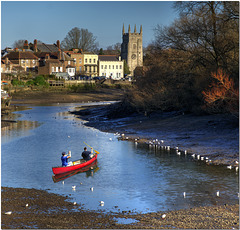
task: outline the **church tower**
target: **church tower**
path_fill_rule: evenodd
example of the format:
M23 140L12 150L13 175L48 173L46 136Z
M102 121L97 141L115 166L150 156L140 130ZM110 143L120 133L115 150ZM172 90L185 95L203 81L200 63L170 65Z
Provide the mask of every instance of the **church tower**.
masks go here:
M126 60L127 63L129 67L130 73L133 77L135 68L139 66L143 66L143 56L142 37L142 24L140 28L140 33L137 33L136 29L136 25L135 25L133 34L131 31L130 24L128 28L128 33L125 33L125 30L124 25L123 23L122 35L121 54L121 56L122 60Z

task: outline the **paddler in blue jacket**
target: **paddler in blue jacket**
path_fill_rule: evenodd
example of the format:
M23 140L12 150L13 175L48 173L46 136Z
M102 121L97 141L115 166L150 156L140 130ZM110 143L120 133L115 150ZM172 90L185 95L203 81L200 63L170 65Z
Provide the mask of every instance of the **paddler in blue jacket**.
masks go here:
M62 155L61 159L63 168L64 166L68 166L69 165L68 160L69 157L70 159L71 155L72 154L68 154L67 156L66 152L63 152Z

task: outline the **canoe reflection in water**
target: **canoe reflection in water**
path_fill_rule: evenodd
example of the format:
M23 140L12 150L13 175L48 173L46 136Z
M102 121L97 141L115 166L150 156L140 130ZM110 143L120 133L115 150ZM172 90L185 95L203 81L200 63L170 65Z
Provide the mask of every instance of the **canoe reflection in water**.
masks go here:
M99 169L99 167L97 165L97 160L95 160L92 164L88 165L85 167L78 169L76 169L76 170L61 174L59 174L52 176L54 183L56 183L72 176L80 173L86 172L86 176L89 177L89 176L93 176L93 173L97 172Z

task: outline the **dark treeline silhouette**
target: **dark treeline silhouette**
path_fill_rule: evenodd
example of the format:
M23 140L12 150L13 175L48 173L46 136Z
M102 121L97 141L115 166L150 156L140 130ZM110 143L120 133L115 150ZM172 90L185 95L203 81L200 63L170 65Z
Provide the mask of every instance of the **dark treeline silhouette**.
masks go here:
M215 113L227 112L236 115L238 114L238 101L239 57L239 2L198 1L196 2L176 2L174 6L179 13L179 17L170 26L164 27L157 25L155 29L155 37L154 42L147 47L144 58L144 63L143 76L136 79L131 90L127 93L123 104L132 107L135 111L149 113L156 110L167 111L177 110L201 114L202 112ZM234 94L229 91L224 89L227 80L231 82L231 86ZM212 77L216 75L220 74L227 79L220 82L221 77ZM215 93L215 100L210 100L206 97ZM217 95L222 89L222 94Z

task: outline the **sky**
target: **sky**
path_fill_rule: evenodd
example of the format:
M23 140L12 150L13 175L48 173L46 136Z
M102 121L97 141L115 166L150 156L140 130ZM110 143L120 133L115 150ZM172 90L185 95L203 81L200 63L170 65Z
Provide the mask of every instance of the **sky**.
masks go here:
M1 49L8 47L12 47L14 42L18 40L28 40L29 43L36 39L48 44L56 43L57 40L62 41L70 30L75 27L87 29L95 36L100 48L106 49L107 47L118 43L122 43L122 28L124 23L126 33L129 24L133 33L135 24L138 32L140 32L140 27L142 24L143 32L143 46L145 47L154 40L154 29L157 24L167 26L171 24L177 16L177 12L173 8L173 1L1 1Z

